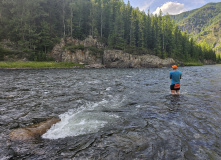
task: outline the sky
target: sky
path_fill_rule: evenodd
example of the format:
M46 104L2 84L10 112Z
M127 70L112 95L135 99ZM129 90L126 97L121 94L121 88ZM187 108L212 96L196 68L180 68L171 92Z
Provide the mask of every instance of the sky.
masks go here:
M170 15L174 15L179 14L183 12L191 10L202 7L203 6L208 3L215 2L213 3L221 2L221 0L129 0L131 5L132 6L135 8L137 7L142 11L143 11L147 12L149 8L150 12L150 13L157 14L159 13L160 9L162 10L163 14L165 14L169 13ZM124 0L124 1L127 5L128 1L128 0Z

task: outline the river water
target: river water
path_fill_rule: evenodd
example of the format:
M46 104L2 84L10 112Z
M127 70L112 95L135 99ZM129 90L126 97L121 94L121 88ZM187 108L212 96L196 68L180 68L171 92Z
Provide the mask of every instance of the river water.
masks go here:
M34 70L0 70L0 160L15 159L71 159L75 160L96 159L118 160L143 159L147 160L162 159L170 160L173 159L197 159L201 160L216 159L221 159L221 65L212 65L214 66L190 67L180 67L179 69L183 74L183 78L181 81L181 94L176 96L170 95L170 91L169 87L170 83L169 76L170 68L128 69L56 69ZM47 117L60 117L61 121L50 128L41 138L34 141L10 141L9 134L12 129L23 127L42 121Z

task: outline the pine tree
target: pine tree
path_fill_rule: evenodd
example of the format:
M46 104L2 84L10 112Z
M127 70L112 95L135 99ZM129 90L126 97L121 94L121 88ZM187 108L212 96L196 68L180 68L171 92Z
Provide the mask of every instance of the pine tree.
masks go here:
M136 45L136 39L135 34L136 24L135 15L135 11L133 11L132 10L131 15L130 19L131 17L130 22L131 20L130 29L130 47L133 53L134 49L135 51Z
M139 19L138 26L139 30L138 34L139 32L138 37L138 46L140 49L144 49L145 45L145 37L143 36L145 36L144 32L145 28L145 16L146 16L144 12L143 11L140 15L139 13L138 21Z
M152 46L153 38L153 33L152 35L153 32L151 30L151 21L150 12L148 9L148 14L146 18L145 29L146 30L145 35L146 48L151 49L153 49L153 44Z
M124 32L123 17L123 10L124 8L122 7L118 14L117 14L115 23L114 28L114 48L124 50L125 46L124 39Z
M50 52L54 44L60 40L61 38L66 36L79 39L84 39L90 35L96 37L103 42L108 45L109 48L115 48L125 50L131 53L137 53L141 51L149 51L161 57L172 57L181 60L189 61L193 60L195 61L199 60L203 62L204 59L216 61L216 57L215 52L205 43L197 44L195 40L189 38L188 34L180 30L179 26L175 25L174 20L171 21L169 15L163 16L161 11L158 16L150 14L150 11L146 14L137 8L132 8L129 1L126 5L122 0L21 0L17 1L13 0L5 0L0 2L0 39L9 39L17 44L26 53L32 54L34 52L39 57L43 57L42 53Z
M126 46L128 47L130 43L130 30L131 22L131 18L132 6L131 8L129 0L127 5L126 5L124 10L122 14L123 14L124 29L125 33L124 36L125 42L125 46Z

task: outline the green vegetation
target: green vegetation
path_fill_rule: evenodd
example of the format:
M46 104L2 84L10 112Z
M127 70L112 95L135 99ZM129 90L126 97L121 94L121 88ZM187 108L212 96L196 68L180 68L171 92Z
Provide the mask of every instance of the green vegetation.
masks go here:
M95 47L88 47L87 49L89 50L91 54L96 55L96 54L99 55L103 55L104 51L104 49L100 49Z
M187 66L202 66L204 64L201 62L184 62L184 65Z
M64 49L66 49L72 52L76 52L78 50L84 51L85 50L89 50L90 54L96 55L99 56L103 55L104 51L104 49L100 49L95 47L84 47L84 45L73 45L67 44L69 45L64 46Z
M82 52L85 48L84 45L68 45L64 47L66 49L72 52L75 52L77 50L82 50Z
M33 51L31 55L30 53L30 57L29 55L28 60L32 61L36 61L40 62L45 61L53 61L55 60L51 57L47 57L46 53L40 52L36 53L34 52Z
M8 52L3 48L0 46L0 61L3 61L4 59L5 52L6 53Z
M210 49L212 48L205 45L198 45L194 39L189 40L189 35L181 30L171 19L169 15L163 16L161 12L159 16L148 13L141 12L138 8L132 8L129 1L127 5L121 0L37 0L28 0L16 1L9 0L5 1L0 1L1 20L0 23L0 40L8 39L22 49L22 53L28 53L28 60L40 61L47 60L47 53L49 53L55 44L62 38L69 37L82 40L90 35L99 39L110 49L118 49L127 51L132 54L152 54L164 58L171 57L183 61L199 60L203 61L204 59L216 61L216 54ZM85 46L73 46L65 46L65 48L71 51L83 50ZM100 55L102 51L96 50L93 48L88 48L91 53Z
M221 64L221 54L220 54L218 55L217 56L217 63Z
M6 49L1 46L0 47L0 61L4 61L4 57L6 56L13 57L15 55L20 56L18 55L22 56L18 53L16 53L7 49Z
M220 30L221 26L221 2L217 3L210 3L198 9L197 9L179 14L180 15L171 16L174 20L176 24L180 26L182 30L187 31L190 35L193 38L198 40L198 43L202 43L205 42L218 53L216 55L221 54L221 44L220 40L221 34Z
M0 68L67 68L78 67L82 68L85 66L78 64L76 64L68 62L59 62L61 63L53 62L29 62L18 61L14 62L0 62Z

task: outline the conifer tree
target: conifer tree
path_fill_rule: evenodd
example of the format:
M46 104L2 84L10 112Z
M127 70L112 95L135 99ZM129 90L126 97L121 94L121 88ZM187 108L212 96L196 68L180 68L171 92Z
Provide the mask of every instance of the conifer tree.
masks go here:
M145 28L146 32L145 30L145 36L146 48L151 49L153 48L152 41L153 43L153 34L151 33L153 33L151 29L152 28L151 25L151 21L150 12L148 9L148 13L146 19Z
M135 35L136 23L135 15L135 11L133 10L131 13L130 19L131 17L130 22L131 20L130 29L130 47L132 50L133 52L136 47L136 39Z
M5 39L9 39L15 43L26 53L36 53L35 55L48 53L60 39L67 36L78 39L83 39L91 35L96 37L110 48L115 48L125 50L131 53L145 53L150 50L154 54L164 58L167 57L172 57L176 59L188 61L194 60L197 61L211 60L215 61L216 57L215 52L205 43L199 44L194 40L189 38L188 34L180 30L179 26L176 25L173 20L171 21L169 15L163 16L161 11L158 16L156 15L142 12L137 8L132 8L129 1L126 5L122 0L21 0L17 1L13 0L0 1L0 40Z
M124 8L122 7L118 14L117 14L114 27L114 48L124 50L125 45L124 40L124 32L123 17L123 12L122 12Z

